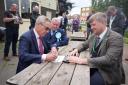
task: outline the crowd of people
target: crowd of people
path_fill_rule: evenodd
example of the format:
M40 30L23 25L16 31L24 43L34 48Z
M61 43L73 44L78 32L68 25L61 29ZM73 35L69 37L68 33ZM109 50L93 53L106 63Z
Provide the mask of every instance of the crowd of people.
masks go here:
M86 41L80 45L76 48L72 48L72 52L69 52L67 60L71 63L74 63L88 65L90 66L90 85L120 85L121 83L125 83L125 76L122 63L123 47L123 39L124 31L126 24L126 19L122 11L118 11L118 9L114 6L109 6L107 11L105 13L99 12L95 13L91 13L87 19L87 27L89 34L91 31L91 35L88 34ZM9 60L11 59L8 57L10 45L12 44L12 50L13 56L19 56L19 60L16 73L18 73L33 63L42 63L46 61L53 61L57 58L58 54L58 47L61 46L68 45L69 39L66 32L66 27L68 22L68 18L66 17L66 13L63 13L61 17L56 17L51 20L49 20L46 16L42 15L39 14L39 7L37 6L34 7L30 17L30 26L29 28L30 30L26 32L22 35L21 36L19 40L18 55L17 52L16 46L18 38L19 24L23 23L22 19L17 11L17 6L16 4L12 4L10 10L5 12L4 18L3 21L5 22L6 32L6 38L4 52L4 60L10 61ZM80 25L80 21L76 16L72 22L73 27L72 31L78 32L78 30ZM82 59L78 57L80 52L84 51L89 48L90 55L89 58L86 58Z

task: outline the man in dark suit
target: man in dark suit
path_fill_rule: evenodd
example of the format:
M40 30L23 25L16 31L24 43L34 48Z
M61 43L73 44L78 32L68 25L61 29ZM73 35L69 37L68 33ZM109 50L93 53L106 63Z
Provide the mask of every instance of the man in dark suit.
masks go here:
M109 17L108 18L108 22L109 28L118 33L122 35L123 36L124 27L125 23L125 18L123 12L118 10L115 6L109 6L107 12Z
M66 15L66 12L64 12L63 11L62 16L60 24L60 28L64 30L66 34L66 28L68 23L68 19Z
M63 29L59 28L60 24L60 20L57 18L53 18L51 22L51 30L47 33L49 34L45 34L47 35L43 38L48 42L46 43L50 46L49 49L52 47L56 47L63 46L68 44L69 39L65 33Z
M125 77L123 68L122 63L123 45L123 39L121 35L107 28L107 17L104 13L98 12L90 17L89 22L93 31L94 34L86 41L75 49L70 53L70 57L68 58L69 62L73 63L84 64L89 65L90 67L90 85L119 85L125 81ZM86 58L82 59L78 57L74 56L82 51L87 50L85 49L89 48L90 54L90 56Z
M22 21L22 19L19 14L17 10L17 4L12 4L10 8L10 10L5 12L3 20L5 24L6 29L5 32L6 37L5 40L4 56L4 60L8 61L11 59L8 57L10 45L12 44L12 54L13 56L17 56L17 48L16 50L17 46L17 42L19 33L19 24L20 24L24 23Z
M40 63L46 61L51 61L55 60L58 53L57 52L56 48L51 48L53 49L49 52L48 48L47 50L47 45L43 39L42 37L46 35L44 34L47 34L51 25L50 21L49 20L49 19L42 15L43 16L39 16L36 21L34 29L30 30L22 35L20 38L19 43L19 60L17 68L17 72L15 73L17 73L21 71L33 63Z
M39 7L38 6L34 6L33 9L33 10L30 16L30 25L29 29L33 29L35 27L35 23L37 18L40 14L39 13Z

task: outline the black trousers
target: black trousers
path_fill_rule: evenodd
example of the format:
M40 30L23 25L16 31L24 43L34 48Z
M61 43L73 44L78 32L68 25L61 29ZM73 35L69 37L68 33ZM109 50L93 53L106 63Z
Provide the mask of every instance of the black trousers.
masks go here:
M4 56L8 56L9 51L10 47L11 43L12 45L12 51L13 55L17 54L16 50L17 51L16 43L17 44L19 32L19 28L8 28L7 27L6 31L5 35L6 33L5 45L4 52Z
M99 72L98 69L95 69L91 68L90 71L90 85L105 85L104 79L103 78Z

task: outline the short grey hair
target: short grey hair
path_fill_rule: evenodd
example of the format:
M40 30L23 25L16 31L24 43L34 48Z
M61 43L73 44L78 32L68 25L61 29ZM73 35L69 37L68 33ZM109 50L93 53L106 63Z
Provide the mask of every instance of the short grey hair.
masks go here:
M55 18L52 18L51 22L59 22L60 24L61 20L59 18L53 17Z
M44 24L46 22L50 22L50 21L46 16L42 15L40 16L38 16L36 20L36 24Z
M89 18L88 22L91 23L95 20L103 24L107 25L107 18L106 14L101 12L98 12L94 14Z

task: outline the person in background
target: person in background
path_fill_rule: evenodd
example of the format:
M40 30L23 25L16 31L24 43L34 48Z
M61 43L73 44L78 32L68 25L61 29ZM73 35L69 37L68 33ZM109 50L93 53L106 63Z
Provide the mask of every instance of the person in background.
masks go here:
M20 24L24 23L22 21L22 19L19 14L17 10L17 4L12 4L9 11L7 11L4 13L4 17L3 20L5 24L6 29L5 32L6 30L5 34L6 36L5 41L4 56L4 60L8 61L11 59L8 57L10 45L12 44L12 54L13 56L17 56L17 48L16 50L17 46L16 48L19 33L19 24Z
M56 47L63 46L68 44L69 39L65 33L65 31L63 29L59 28L60 24L60 19L56 18L53 18L51 21L51 30L47 33L49 34L45 34L47 35L43 38L46 40L47 40L47 44L50 46L49 49L52 47Z
M128 18L126 16L125 18L125 22L123 34L125 34L125 32L128 28Z
M60 24L60 28L64 30L66 34L66 28L68 23L68 19L66 15L66 12L64 12L63 11L62 16Z
M123 33L124 29L125 19L123 14L120 12L122 11L120 11L114 6L109 6L107 10L108 20L108 27L112 30L122 35L123 37L123 35L124 31Z
M87 22L87 34L86 41L89 37L90 33L92 34L93 33L91 27L91 26L88 22L89 18L94 14L93 10L92 13L91 11L86 20Z
M79 30L80 25L80 21L78 17L79 16L74 16L72 23L72 34L74 32L78 32Z
M19 44L19 51L18 49L19 55L19 60L16 73L18 73L33 63L41 63L45 61L54 61L56 58L58 54L58 52L56 48L54 47L52 48L50 52L49 51L47 47L47 44L44 42L46 42L42 37L46 35L49 31L51 27L51 24L49 19L45 16L42 15L38 17L36 21L35 26L34 28L26 32L20 37Z
M29 29L33 29L34 28L37 17L40 15L39 12L39 7L38 6L34 6L33 9L33 10L30 16L30 25Z
M107 27L107 17L105 13L99 12L97 13L96 13L90 17L89 22L90 24L94 34L92 34L92 36L82 44L80 45L72 51L69 55L68 61L72 63L82 64L89 65L90 67L90 85L120 85L121 83L125 83L125 76L122 63L123 47L123 37L119 34L118 33L111 30ZM80 54L79 53L83 51L84 51L89 48L90 56L89 56L85 58L80 58L74 55Z

